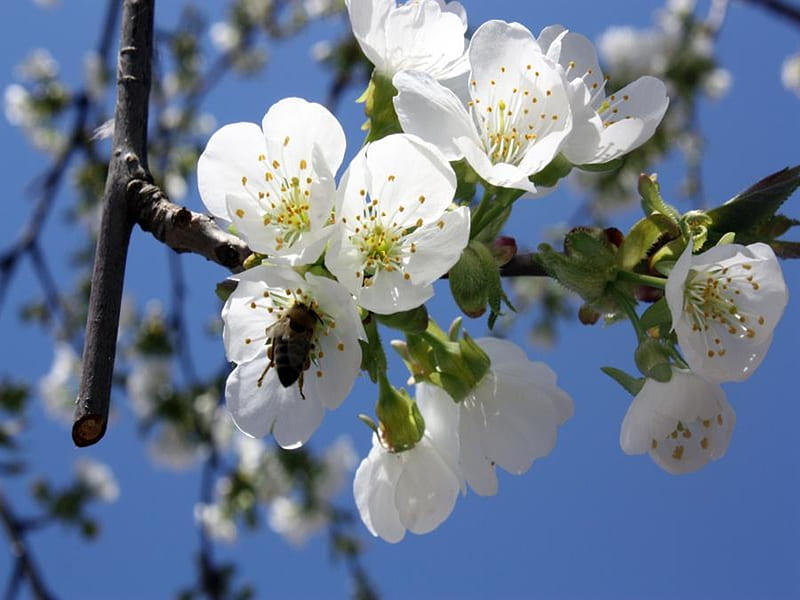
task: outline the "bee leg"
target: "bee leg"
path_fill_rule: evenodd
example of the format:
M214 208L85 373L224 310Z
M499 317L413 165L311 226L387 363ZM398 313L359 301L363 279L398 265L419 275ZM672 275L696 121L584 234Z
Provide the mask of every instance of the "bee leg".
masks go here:
M267 351L267 357L269 358L269 362L260 376L257 381L257 386L260 387L262 386L263 380L267 373L270 368L274 366L273 347L274 346L270 346Z
M303 392L304 376L304 372L301 371L298 378L298 382L300 394L302 399L305 400L305 396Z

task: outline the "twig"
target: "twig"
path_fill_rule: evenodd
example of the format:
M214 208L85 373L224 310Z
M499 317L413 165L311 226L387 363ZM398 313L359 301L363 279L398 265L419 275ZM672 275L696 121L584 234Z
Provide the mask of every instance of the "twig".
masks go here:
M104 434L107 424L127 249L133 225L128 203L128 185L147 164L147 130L153 35L154 0L124 0L117 81L118 92L115 113L115 128L112 153L103 201L103 211L93 270L81 378L72 436L76 446L88 446L100 440Z
M252 253L245 242L221 229L208 216L194 212L171 202L161 190L144 179L135 179L129 183L131 209L135 220L143 230L149 232L158 240L178 252L190 252L198 254L235 272L241 271L243 261Z
M48 600L54 598L48 590L29 550L24 539L24 530L10 508L1 489L0 490L0 517L9 540L11 552L17 560L16 568L26 576L31 586L35 598L42 600Z
M780 16L785 17L793 21L795 25L800 25L800 7L781 0L740 0L743 2L758 6L776 14Z

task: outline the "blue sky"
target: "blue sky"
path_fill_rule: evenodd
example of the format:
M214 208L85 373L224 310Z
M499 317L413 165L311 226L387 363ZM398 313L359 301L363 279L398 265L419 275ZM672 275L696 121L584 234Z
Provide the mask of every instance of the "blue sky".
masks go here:
M724 386L738 419L727 457L694 474L675 478L660 470L646 457L627 457L618 447L619 426L631 399L598 369L607 364L632 371L633 336L629 327L564 327L560 344L550 351L525 345L531 359L547 361L575 402L576 416L563 427L555 450L522 477L500 476L500 493L494 498L460 497L452 516L431 535L409 536L398 546L369 538L365 565L385 598L432 598L800 598L800 446L796 442L800 406L791 376L797 364L800 313L791 300L768 357L751 380ZM123 492L116 504L97 507L104 528L100 539L91 545L58 528L31 538L49 583L62 597L162 598L193 579L197 537L191 509L197 497L199 468L180 473L153 468L137 436L133 417L122 408L102 443L85 451L73 448L68 432L36 409L26 442L35 467L58 480L77 456L89 455L112 465ZM708 142L703 165L705 192L712 202L725 200L764 175L800 161L800 100L780 86L780 63L799 48L797 29L743 3L732 3L718 46L721 62L733 75L733 89L719 102L702 104L699 119ZM75 0L45 11L28 1L18 0L7 7L0 28L0 88L13 82L13 68L32 47L45 46L59 59L66 81L78 84L83 50L93 46L102 14L97 0ZM275 52L262 80L227 80L208 97L206 107L221 123L259 120L268 106L286 95L324 101L326 76L308 57L309 44L341 33L339 21L315 26ZM265 528L221 553L238 561L241 576L274 597L344 597L348 589L343 567L330 564L324 538L316 538L298 552ZM490 18L521 21L535 32L547 24L561 23L594 39L609 25L648 26L657 4L631 1L534 3L464 1L473 27ZM39 292L31 277L18 276L0 318L5 345L0 373L38 378L48 370L51 358L50 338L17 323L15 307ZM0 239L11 240L27 216L30 204L25 186L47 164L4 119L0 120L5 216L0 222ZM131 244L126 288L139 302L168 296L165 250L138 230ZM546 226L569 218L582 200L566 185L545 200L521 206L510 233L534 247ZM355 420L356 413L371 411L376 389L362 381L340 411L329 414L311 444L322 449L342 432L350 433L362 457L369 449L369 431ZM190 283L190 318L201 324L217 309L212 286L226 274L199 257L184 257ZM62 195L48 225L44 242L56 265L67 270L62 218L71 198ZM340 113L351 157L360 146L361 107L352 103L355 93L343 101ZM219 365L223 354L221 341L197 336L192 341L201 364ZM658 169L665 196L674 198L680 172L674 158ZM431 311L442 323L456 314L441 285ZM800 291L800 263L783 263L791 296ZM160 24L175 22L179 2L162 1L156 11ZM195 211L203 208L193 187L186 201ZM614 223L624 229L637 215L615 215ZM467 324L474 336L484 334L483 321ZM800 215L800 196L787 205L789 214ZM510 337L526 345L522 327ZM23 504L21 488L12 488L12 497ZM353 507L349 488L340 501Z

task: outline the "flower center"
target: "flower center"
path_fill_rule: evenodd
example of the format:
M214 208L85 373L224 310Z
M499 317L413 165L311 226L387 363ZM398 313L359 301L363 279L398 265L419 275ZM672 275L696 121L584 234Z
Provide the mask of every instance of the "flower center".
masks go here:
M265 154L259 154L257 158L264 169L264 180L256 185L250 185L246 177L242 177L243 188L262 210L261 218L264 226L274 230L274 242L276 251L291 247L304 233L311 230L312 225L309 213L310 206L312 178L308 168L309 162L304 158L299 160L295 170L276 160L269 162ZM241 219L244 215L244 211L240 209L236 212ZM284 142L284 147L289 144L288 135Z
M670 462L687 464L700 460L705 461L705 457L713 457L716 450L722 440L729 425L724 419L723 414L719 413L707 419L696 419L690 422L677 421L674 429L662 439L651 438L650 452L658 455L666 462Z
M512 75L506 67L500 66L495 77L486 81L470 80L471 99L468 103L470 114L482 140L483 149L493 164L502 163L518 164L537 140L554 130L561 129L563 117L550 100L554 92L540 80L541 72L531 64L523 66L521 72Z
M742 289L750 288L753 293L757 292L762 288L754 276L752 263L742 263L723 267L718 265L704 270L692 270L689 275L684 293L684 308L692 323L692 331L704 334L713 328L713 344L708 343L711 337L706 341L708 357L724 356L726 351L724 340L727 335L737 340L756 338L758 328L764 325L766 317L748 312L742 302Z

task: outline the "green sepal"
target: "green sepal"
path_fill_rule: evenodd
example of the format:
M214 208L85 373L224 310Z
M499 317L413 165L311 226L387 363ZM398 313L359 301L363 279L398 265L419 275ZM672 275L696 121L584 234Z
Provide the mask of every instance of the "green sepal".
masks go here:
M390 79L374 71L364 95L365 113L368 117L368 132L364 143L375 141L394 133L403 132L394 108L393 97L398 94Z
M367 317L363 321L364 328L367 335L367 341L359 340L362 355L361 362L361 369L367 373L373 383L377 383L381 375L386 373L387 367L387 359L381 343L377 325L377 321L372 314L368 313Z
M459 260L451 269L448 275L449 286L454 299L461 310L469 317L476 318L480 316L485 312L493 279L500 280L499 270L490 249L482 242L473 239L463 251Z
M625 237L617 253L619 266L625 270L631 270L645 258L655 245L665 239L675 239L681 235L681 230L671 218L661 213L652 213L637 222Z
M547 244L541 244L536 258L549 274L566 287L577 293L586 301L593 304L600 302L605 295L609 283L615 281L617 270L615 249L600 229L576 228L569 232L565 239L565 253L559 253Z
M708 242L713 245L724 234L731 231L737 234L738 243L747 244L759 241L770 242L774 240L773 229L778 231L787 224L787 218L777 215L776 212L800 184L800 166L783 169L764 178L720 206L706 211L710 219ZM780 217L778 223L773 222ZM785 234L785 230L777 235Z
M646 330L655 327L661 327L665 325L671 325L671 312L664 296L646 309L641 316L640 321L641 326Z
M711 223L711 219L706 212L698 210L688 212L681 217L681 228L693 242L693 251L697 252L704 246L708 238L708 227Z
M672 370L669 352L662 343L655 339L651 338L647 338L639 344L634 354L635 363L642 374L647 377L663 383L668 382L672 376Z
M379 398L376 407L376 412L379 422L380 437L383 443L393 452L400 452L413 448L422 437L425 430L425 422L414 400L410 397L405 389L396 389L389 383L385 373L382 373L379 378Z
M646 216L655 213L659 213L665 215L669 218L676 224L680 222L680 213L673 207L665 202L660 193L660 188L658 184L656 175L641 174L639 179L638 190L641 197L641 204L643 211Z
M601 367L601 371L610 377L620 385L633 396L636 396L641 390L645 382L645 378L636 378L619 369L611 367Z
M533 176L532 181L536 186L549 187L553 187L558 184L559 180L569 175L574 165L560 153L540 171Z
M428 312L424 304L416 308L388 315L373 315L380 323L388 327L407 333L420 333L426 330L428 323Z
M476 185L480 178L464 158L460 160L450 163L457 177L457 185L454 197L454 200L463 204L469 204L474 200L476 193Z
M252 253L243 261L242 265L245 270L261 265L266 256L262 254L256 253Z
M227 279L223 281L216 284L215 289L215 294L222 302L226 302L229 297L235 290L237 286L237 282L235 280Z

